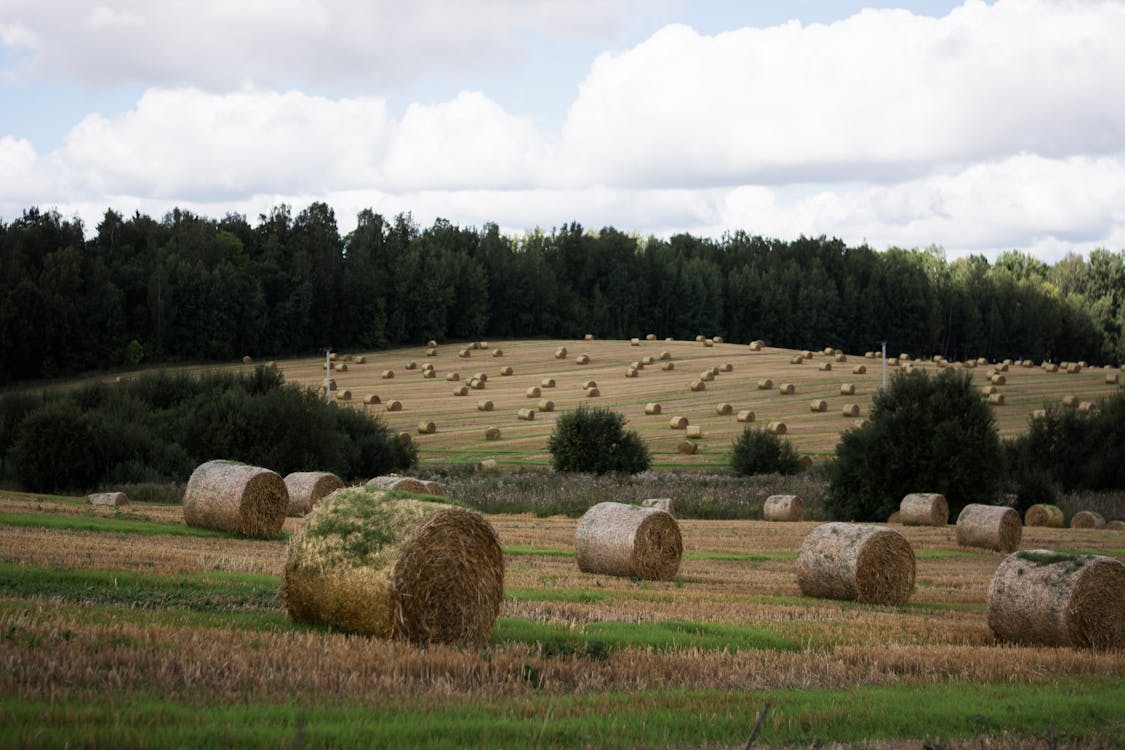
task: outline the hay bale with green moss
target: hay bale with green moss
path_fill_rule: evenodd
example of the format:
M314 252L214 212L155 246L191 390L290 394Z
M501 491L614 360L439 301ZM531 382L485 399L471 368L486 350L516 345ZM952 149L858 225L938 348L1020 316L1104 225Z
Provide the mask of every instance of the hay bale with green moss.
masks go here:
M267 469L229 461L214 460L202 464L193 471L184 493L183 510L185 523L189 526L239 533L247 537L262 538L275 538L280 531L287 513L289 500L285 483L279 475Z
M480 647L487 642L503 601L504 560L495 529L480 515L460 507L397 497L379 490L350 488L335 492L320 503L291 541L280 593L289 614L296 621L327 625L345 632L405 640L418 644L444 643Z
M292 472L284 477L284 481L288 494L288 516L295 517L307 515L319 500L344 486L343 482L337 475L327 472Z
M1065 519L1063 511L1057 506L1049 504L1036 504L1029 507L1025 514L1024 522L1027 527L1038 527L1061 528L1065 527Z
M1010 507L979 504L968 504L960 512L956 522L956 538L959 545L969 547L976 547L1004 552L1012 552L1019 548L1022 534L1022 525L1018 512Z
M678 525L673 517L665 511L605 501L590 508L579 520L576 531L576 559L579 569L583 572L653 580L672 580L678 571L682 555L682 539Z
M844 523L829 523L816 527L806 537L801 547L797 563L797 581L803 595L815 597L888 605L903 605L913 592L915 579L915 559L911 545L901 534L886 527Z
M1022 645L1108 649L1125 649L1125 565L1114 558L1096 555L1058 553L1047 550L1019 551L1007 557L997 568L988 589L988 624L998 640Z

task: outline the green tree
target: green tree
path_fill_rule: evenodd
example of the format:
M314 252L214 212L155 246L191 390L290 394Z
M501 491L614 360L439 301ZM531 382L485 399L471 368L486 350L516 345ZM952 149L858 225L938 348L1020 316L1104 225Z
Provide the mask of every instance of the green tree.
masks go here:
M732 469L737 473L743 475L770 474L796 474L802 469L799 457L791 442L763 429L747 426L739 437L734 441L730 462Z
M553 457L555 471L582 472L601 474L610 472L635 473L647 470L650 464L650 457L646 444L635 431L625 431L625 416L609 409L580 406L575 410L564 414L557 420L555 429L548 441L548 449Z

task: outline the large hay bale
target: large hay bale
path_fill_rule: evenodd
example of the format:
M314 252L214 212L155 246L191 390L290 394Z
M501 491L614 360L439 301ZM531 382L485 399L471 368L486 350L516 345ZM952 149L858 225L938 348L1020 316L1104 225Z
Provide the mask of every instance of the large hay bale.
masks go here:
M495 358L503 357L504 353L502 349L498 348L497 349L492 351L492 356Z
M493 411L494 405L491 400L478 400L477 405L478 410L483 411Z
M698 379L705 382L712 382L715 377L715 373L708 369L701 372Z
M988 396L987 400L990 405L997 406L1003 406L1005 402L1005 398L1004 394L1000 393L995 393Z
M664 361L671 360L672 356L670 351L664 350L659 354L659 359Z
M396 376L393 369L383 370L381 374L382 379L392 379Z
M493 441L501 439L501 432L500 428L496 427L490 427L485 430L485 440Z
M839 388L839 395L855 395L855 384L841 384Z
M662 510L612 502L604 502L593 506L578 521L575 546L577 565L582 572L652 580L672 580L679 569L683 549L680 529L671 514Z
M841 410L841 416L848 418L855 418L859 416L860 412L860 405L853 403L847 403Z
M542 399L537 402L537 409L541 412L553 412L555 409L555 404L552 400L546 399Z
M418 365L416 361L409 361L404 365L404 369L409 370L414 370L418 368Z
M533 421L535 417L536 411L535 409L527 408L520 408L517 413L518 419L525 421Z
M343 390L337 391L336 396L337 400L344 401L349 401L352 399L352 395L351 390L345 389Z
M672 371L676 368L674 362L668 361L661 366L662 371Z
M944 495L937 493L912 493L903 497L900 503L901 523L910 526L943 526L948 523L949 513L948 503Z
M634 378L638 377L638 369L633 367L627 367L624 373L626 378Z
M514 368L511 366L506 366L500 369L500 376L512 376L514 373Z
M755 421L756 416L754 411L750 410L740 410L736 416L736 421L744 423L751 423Z
M1018 551L1001 562L991 580L988 592L988 624L998 640L1022 645L1108 649L1125 649L1125 565L1113 558L1099 555L1063 554L1047 550Z
M763 517L765 521L780 522L793 522L802 521L804 515L803 504L799 496L793 495L773 495L766 498L763 508Z
M682 416L673 416L669 421L670 427L671 429L678 430L686 429L689 423L687 418Z
M1070 527L1076 529L1105 529L1105 521L1103 516L1093 511L1085 510L1077 513L1072 517Z
M502 604L504 567L502 550L495 531L481 515L467 509L411 499L388 497L384 491L351 488L338 491L322 501L291 540L280 594L293 620L330 626L341 631L404 640L418 644L445 643L478 647L486 644Z
M659 415L662 409L661 404L656 402L645 403L644 410L645 415Z
M343 482L337 475L327 472L294 472L285 476L283 480L288 494L288 516L297 517L307 515L321 499L344 486Z
M115 492L93 493L86 496L86 499L89 504L114 508L124 508L130 505L127 495L124 492L116 491Z
M459 372L453 371L446 374L446 380L450 382L460 382L460 376Z
M832 364L829 362L822 362L818 367L818 371L832 371Z
M719 403L715 408L716 414L720 416L725 416L729 415L733 413L733 406L729 403Z
M759 340L755 340L749 343L749 347L750 351L761 351L765 345L764 341Z
M280 531L287 513L289 500L285 484L279 475L270 470L229 461L213 460L200 465L192 473L184 493L183 510L185 523L189 526L239 533L247 537L274 538Z
M961 511L956 522L956 538L959 545L969 547L977 547L1004 552L1012 552L1019 548L1022 532L1022 525L1018 512L1010 507L975 504L968 504Z
M802 595L885 605L903 605L913 592L915 578L915 557L910 543L898 532L881 526L840 523L829 523L814 528L803 541L797 563L797 581Z
M1024 520L1025 525L1029 527L1039 527L1062 528L1065 526L1065 519L1063 511L1057 506L1050 504L1034 504L1027 509Z

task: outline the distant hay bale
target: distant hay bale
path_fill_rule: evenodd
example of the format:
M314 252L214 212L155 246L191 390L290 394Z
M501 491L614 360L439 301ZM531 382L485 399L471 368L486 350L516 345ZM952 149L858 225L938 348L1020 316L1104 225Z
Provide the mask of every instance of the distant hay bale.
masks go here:
M868 359L875 359L876 357L876 352L872 351L869 351L865 352L864 357Z
M395 412L403 410L403 405L401 401L397 400L388 401L385 407L387 411Z
M652 355L648 355L641 359L642 364L646 366L650 366L655 363L655 359Z
M595 387L591 387L586 389L585 393L587 398L594 398L600 396L600 392L599 388Z
M486 381L475 377L469 379L469 388L476 390L482 390L486 388Z
M382 399L376 394L370 394L364 399L364 403L369 405L380 404Z
M458 351L458 358L471 358L471 349L467 348L463 348Z
M1069 374L1077 374L1081 373L1083 368L1079 363L1073 363L1067 367L1066 372Z
M290 616L296 621L327 625L344 632L404 640L421 645L440 643L478 647L487 643L503 601L504 562L499 540L492 526L479 514L464 508L406 498L393 498L378 490L354 488L338 491L324 500L291 539L280 594Z
M490 427L485 430L485 440L493 441L501 439L501 432L500 428L496 427Z
M672 356L670 351L664 350L659 354L659 359L664 361L671 360Z
M590 360L589 356L585 354L582 354L577 356L575 360L576 364L580 365L584 365L589 364Z
M721 372L729 372L733 371L733 364L729 362L725 362L719 368Z
M130 503L126 493L118 491L113 492L93 493L86 496L86 500L89 504L114 508L122 508L129 507Z
M494 459L483 459L477 462L474 469L479 473L493 472L498 471L498 462Z
M491 400L478 400L477 407L479 411L493 411L494 405Z
M832 364L829 362L822 362L818 367L818 371L832 371Z
M711 339L714 344L720 344L724 343L724 338L721 336L716 336Z
M701 343L707 338L700 334L695 337L695 341L698 343Z
M426 347L429 348L436 348L438 345L436 341L436 340L431 339L427 341Z
M716 414L720 416L725 416L729 415L733 413L733 406L728 403L719 403L715 408Z
M584 335L584 340L587 341L591 341L595 338L593 334L589 333L588 333Z
M759 340L755 340L749 343L749 347L750 351L760 351L765 347L764 341Z
M881 526L840 523L829 523L814 528L806 537L801 546L797 563L797 583L804 596L898 606L906 603L913 592L915 580L915 557L910 543L898 532Z
M847 418L855 418L859 416L861 410L859 405L854 403L849 403L844 405L841 411L841 416Z
M393 369L383 370L381 374L382 379L392 379L395 377L395 373Z
M654 509L662 511L674 516L674 502L672 498L649 498L641 500L641 507Z
M976 361L976 365L983 366L988 364L988 362L987 358L982 357L978 357Z
M424 379L436 379L436 372L431 369L427 369L422 371L422 375Z
M480 342L474 342L470 345L469 349L470 348L473 350L480 350L481 348Z
M859 429L865 427L868 421L862 418L854 420L853 425L854 428Z
M321 499L344 486L343 482L337 475L327 472L309 471L311 472L294 472L285 476L283 480L288 494L287 515L291 517L299 517L307 515Z
M668 361L661 366L662 371L671 371L675 369L674 362Z
M242 363L245 365L249 365L253 363L253 359L249 355L242 357Z
M835 353L833 352L835 351L833 347L827 347L822 350L822 354L826 356L831 356Z
M704 435L702 426L696 425L688 425L686 432L688 438L698 439L702 439Z
M1085 510L1077 513L1072 517L1070 527L1076 529L1104 529L1106 524L1103 516L1093 511Z
M478 372L473 375L473 378L482 382L486 382L488 379L488 374L485 372Z
M865 374L867 370L865 365L860 364L853 367L852 372L854 374L860 375Z
M1057 506L1050 504L1034 504L1027 509L1024 520L1025 525L1029 527L1038 527L1061 528L1065 527L1065 519L1063 511Z
M1077 408L1080 413L1092 413L1098 411L1098 407L1096 403L1085 401L1080 401Z
M517 413L518 419L525 421L530 421L534 420L536 412L535 409L529 408L520 408Z
M767 431L777 435L783 435L787 433L787 427L784 422L776 421L771 421L767 423Z
M683 550L682 539L678 525L673 517L666 511L610 502L593 505L578 521L575 540L576 561L580 572L652 580L672 580L678 572Z
M366 356L362 355L357 357L356 356L355 363L358 364L366 364L367 360Z
M688 426L689 422L687 418L682 416L672 416L669 421L670 428L676 430L685 430Z
M990 377L990 382L994 385L1000 386L1002 385L1006 385L1006 376L1002 374L997 374Z
M652 333L650 333L646 335L646 341L654 341L657 339L656 334Z
M901 523L908 526L945 526L949 519L949 509L947 499L941 493L912 493L904 496L900 502Z
M436 357L438 354L437 349L433 348L428 348L425 353L425 356L430 357Z
M980 392L982 396L986 397L986 398L998 392L997 386L990 385L988 386L984 386L980 388Z
M557 359L565 359L567 356L567 351L566 347L561 347L555 350L554 357Z
M343 390L337 391L336 396L337 400L344 401L350 401L352 397L352 394L350 390L345 389Z
M624 374L626 378L634 378L638 377L638 369L633 367L627 367Z
M967 504L958 516L956 523L956 537L958 545L969 547L976 547L1004 552L1012 552L1019 548L1022 532L1022 524L1018 512L1010 507L979 504Z
M460 376L459 372L453 371L446 374L446 380L450 382L456 382L460 381Z
M791 357L790 364L797 365L802 365L805 360L802 356L798 355Z
M266 367L272 369L277 369L278 365L277 361L272 361L267 362Z
M495 358L499 358L504 356L504 353L502 349L498 348L494 350L493 349L491 357L492 356Z
M843 354L836 354L834 357L834 361L837 363L847 363L847 356Z
M287 513L289 501L285 483L279 475L270 470L228 461L214 460L199 465L192 473L184 493L183 510L185 523L189 526L238 533L253 538L275 538L280 531Z
M810 401L810 411L815 412L826 412L828 406L827 401L821 399Z
M555 403L551 400L546 399L542 399L537 402L537 409L541 412L553 412L555 409Z
M699 380L706 382L711 382L714 380L715 374L709 369L701 372L699 376Z
M1049 363L1044 363L1043 368L1046 372L1051 373L1056 373L1060 370L1057 364Z
M892 357L886 360L887 367L899 367L899 359Z
M795 385L790 383L784 383L779 386L779 393L782 395L793 395L796 391Z
M704 339L703 344L703 346L709 348L714 346L714 341L711 339Z
M988 396L988 404L995 406L1003 406L1005 403L1005 398L1004 394L1000 393L995 393Z
M452 394L457 397L463 397L468 395L469 390L468 386L462 385L454 388Z
M407 492L415 494L430 494L426 481L411 477L392 474L378 476L367 481L364 486L368 489Z
M1079 397L1073 394L1067 394L1062 397L1061 403L1064 407L1073 408L1077 408L1080 402Z
M742 410L737 413L736 418L737 421L743 423L751 423L755 421L755 412L751 410Z
M1031 416L1032 420L1039 419L1045 419L1047 416L1047 411L1044 409L1037 409L1032 411Z
M1112 520L1106 522L1106 529L1110 530L1121 531L1125 531L1125 520Z
M757 381L757 388L760 390L768 390L773 388L773 381L768 378L762 378Z
M582 387L583 389L596 388L598 384L593 380L588 380L583 382Z
M803 520L804 516L803 504L799 496L793 495L773 495L766 498L763 508L763 520L774 522L798 522Z
M700 392L706 390L706 383L702 380L694 380L690 385L690 390L694 392Z
M693 455L697 452L698 444L691 440L683 440L678 442L676 447L677 453L684 455Z
M630 345L633 346L638 347L642 344L641 343L640 339L635 337L630 339Z
M556 387L556 382L554 378L548 377L543 379L539 385L543 388L552 388Z
M645 415L659 415L661 412L661 404L657 402L645 403L644 410Z
M1119 384L1119 377L1118 373L1106 373L1104 380L1105 384Z
M434 367L433 363L425 363L420 367L424 371L434 371Z
M998 641L1033 646L1120 649L1125 647L1125 565L1112 557L1084 554L1064 554L1044 549L1011 553L997 568L988 588L988 624Z
M815 354L810 350L803 350L801 353L801 357L806 360L811 360Z
M839 390L839 395L855 395L855 384L841 384Z
M490 345L488 341L480 341L475 344L474 347L475 348L483 350L488 350Z
M432 421L420 421L417 426L417 430L419 434L433 434L436 430L436 424Z
M409 370L414 370L418 368L418 365L416 361L409 361L404 365L404 369Z
M530 398L539 398L541 395L541 390L538 386L534 386L527 389L525 393L525 397Z

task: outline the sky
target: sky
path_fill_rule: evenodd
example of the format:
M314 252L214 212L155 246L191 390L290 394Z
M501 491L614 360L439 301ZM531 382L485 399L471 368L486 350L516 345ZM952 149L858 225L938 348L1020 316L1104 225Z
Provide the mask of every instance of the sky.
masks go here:
M298 212L316 200L332 206L342 233L354 229L356 213L367 208L389 217L408 210L423 228L439 217L466 227L493 222L512 234L570 223L664 237L680 232L713 237L738 230L781 239L825 235L876 248L942 246L948 257L1022 250L1052 263L1069 253L1125 246L1125 0L985 0L902 2L835 0L411 0L0 0L0 221L11 222L33 205L81 218L91 233L107 209L160 217L175 206L214 218L237 212L252 221L283 203Z

